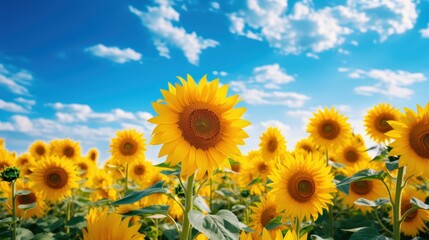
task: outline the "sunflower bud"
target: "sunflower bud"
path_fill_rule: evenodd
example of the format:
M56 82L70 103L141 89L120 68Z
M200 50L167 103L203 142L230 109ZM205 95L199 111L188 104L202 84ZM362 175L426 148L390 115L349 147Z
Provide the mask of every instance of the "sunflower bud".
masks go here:
M19 168L15 167L5 167L1 173L0 174L0 178L4 181L11 182L19 178L20 174L20 172Z

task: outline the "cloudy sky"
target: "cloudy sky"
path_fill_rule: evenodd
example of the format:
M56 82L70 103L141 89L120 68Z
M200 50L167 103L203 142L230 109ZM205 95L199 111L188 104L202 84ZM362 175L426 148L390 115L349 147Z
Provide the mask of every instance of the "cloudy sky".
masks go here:
M154 114L150 103L161 98L160 89L166 89L168 82L177 83L176 76L185 76L189 73L198 79L207 73L209 79L220 78L222 83L230 85L230 94L240 94L243 100L240 104L248 109L245 117L253 123L247 130L251 136L243 150L245 152L257 146L260 134L266 126L274 125L280 127L285 135L289 149L293 148L298 139L306 136L305 124L312 112L322 106L334 106L347 115L356 132L362 132L362 118L367 110L377 103L388 102L400 108L426 104L428 100L429 80L429 1L394 0L300 1L273 0L179 1L102 1L29 1L18 0L0 2L0 137L5 138L8 149L22 153L36 139L70 138L80 141L84 152L94 146L100 149L102 159L108 158L109 141L118 129L137 128L149 139L153 126L145 121ZM148 146L147 158L157 162L157 146Z

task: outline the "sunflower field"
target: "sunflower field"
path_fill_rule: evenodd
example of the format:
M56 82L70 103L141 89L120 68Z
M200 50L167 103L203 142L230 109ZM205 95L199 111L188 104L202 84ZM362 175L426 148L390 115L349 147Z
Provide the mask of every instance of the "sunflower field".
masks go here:
M148 121L155 126L151 136L145 136L132 128L119 131L110 139L110 158L102 163L99 159L99 151L94 148L83 154L79 142L69 139L55 139L49 142L35 141L28 147L28 151L19 155L6 148L7 139L0 140L0 239L78 239L93 240L166 239L170 240L209 239L277 240L286 239L429 239L429 184L429 102L418 105L416 109L398 109L387 103L380 103L368 111L364 119L366 133L354 133L347 117L334 108L325 107L313 113L307 126L308 137L299 141L294 149L286 149L286 140L277 127L268 127L260 137L259 148L243 154L239 147L247 137L246 129L251 123L243 118L246 109L236 106L240 99L239 95L228 95L228 85L220 84L219 79L208 81L205 75L198 82L188 75L186 79L179 78L179 83L169 84L167 90L161 90L162 98L151 103L156 115ZM146 159L145 154L148 144L160 145L159 157L166 160L156 166ZM367 148L361 134L366 134L379 145Z

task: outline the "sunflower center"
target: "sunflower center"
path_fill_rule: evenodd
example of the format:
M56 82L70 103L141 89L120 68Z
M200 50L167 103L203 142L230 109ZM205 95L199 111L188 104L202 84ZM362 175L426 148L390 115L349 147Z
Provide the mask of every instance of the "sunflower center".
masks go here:
M41 156L43 156L45 153L45 148L42 146L37 146L35 151L36 151L37 154Z
M30 204L36 202L36 197L34 193L32 192L29 194L25 195L21 195L17 196L17 199L18 205L23 204L28 205L26 204Z
M417 210L415 210L413 211L407 215L404 221L409 222L413 220L417 215ZM403 214L407 211L412 208L412 205L409 203L405 203L407 204L402 204L401 209L401 213Z
M93 161L95 161L96 157L96 155L93 151L90 155L90 159Z
M236 172L240 172L240 168L241 168L240 164L231 164L231 167L232 171Z
M330 140L334 139L339 135L340 131L340 127L338 123L334 121L329 120L320 125L319 130L319 135L323 138Z
M133 155L137 150L137 145L134 141L130 140L128 140L124 142L123 143L119 150L120 150L121 154L127 156Z
M66 146L63 150L63 155L64 155L69 158L73 157L74 156L74 152L75 152L73 148L70 146Z
M143 174L145 171L144 167L142 166L136 166L134 169L134 173L137 175L143 175Z
M272 139L271 137L267 144L267 147L268 151L272 153L276 151L278 144L277 139L273 137Z
M316 189L316 187L313 179L305 174L301 173L296 173L296 174L292 176L288 183L288 191L291 197L297 201L300 202L306 202L310 200L314 194Z
M355 162L359 159L359 155L357 154L355 150L349 150L345 152L344 156L346 161L351 162Z
M68 180L68 174L63 168L55 167L56 168L49 169L46 173L44 179L46 185L50 187L55 189L59 189L63 187L67 184Z
M350 186L350 187L354 193L356 193L360 195L363 195L369 193L372 189L372 184L370 181L366 181L364 180L362 181L352 182Z
M307 145L303 145L301 148L306 151L308 152L312 152L312 150L311 146Z
M26 158L22 158L20 162L21 162L22 165L24 165L28 163L28 159Z
M83 163L79 163L79 165L78 165L81 170L87 170L88 168L87 164Z
M266 173L268 170L268 165L265 163L263 162L259 164L258 167L258 171L261 173Z
M392 120L394 120L394 117L391 115L383 114L385 115L380 115L375 121L375 126L376 130L380 132L385 133L393 129L388 123L387 121Z
M218 114L206 108L200 104L196 104L186 107L184 110L179 116L179 127L185 140L195 147L205 150L216 145L221 139L221 123Z
M275 207L271 206L263 211L261 215L261 225L265 227L272 219L276 217L276 211Z
M416 125L411 129L409 139L411 148L416 152L416 154L423 158L429 158L429 124L421 122L422 123L420 123Z

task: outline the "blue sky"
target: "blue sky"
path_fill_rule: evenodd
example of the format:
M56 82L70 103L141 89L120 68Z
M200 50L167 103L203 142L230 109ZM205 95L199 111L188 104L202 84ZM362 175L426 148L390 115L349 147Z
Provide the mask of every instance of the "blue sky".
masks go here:
M188 73L198 79L207 73L209 79L220 78L222 83L230 85L230 94L239 94L244 100L239 104L248 108L245 118L253 123L247 130L251 136L247 141L244 152L257 147L260 135L268 125L281 127L290 150L299 138L306 137L305 125L312 112L322 106L334 106L347 115L356 132L363 133L362 119L368 109L381 102L388 102L400 108L427 104L429 84L429 1L393 0L306 1L256 1L102 1L1 1L0 7L0 137L5 138L8 149L23 153L35 139L71 138L81 142L84 154L90 147L100 148L102 161L108 157L109 142L117 130L125 128L137 128L149 139L153 126L145 121L154 114L150 103L161 98L160 89L167 88L167 82L177 82L176 76L184 76ZM147 157L157 163L157 146L148 146Z

